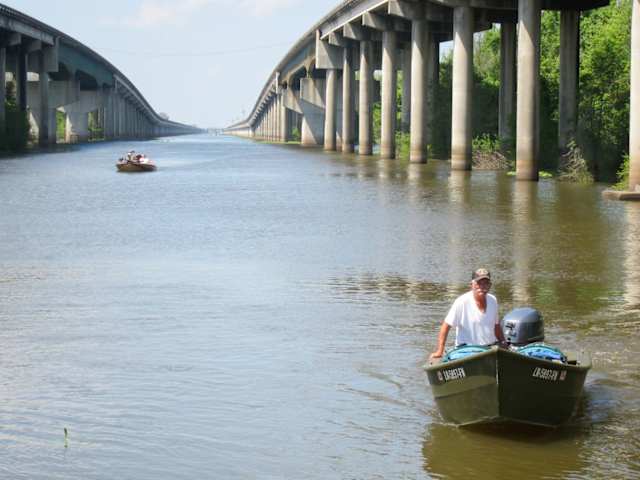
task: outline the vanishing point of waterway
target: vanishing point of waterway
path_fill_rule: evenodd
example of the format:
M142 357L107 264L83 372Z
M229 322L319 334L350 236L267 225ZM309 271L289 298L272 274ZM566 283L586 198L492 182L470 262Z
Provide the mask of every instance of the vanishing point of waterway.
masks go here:
M452 175L445 161L433 161L425 166L257 143L233 138L200 135L151 141L92 144L0 160L0 479L66 479L425 479L432 478L517 479L534 478L557 479L640 478L640 205L602 200L602 186L580 186L543 180L538 183L517 182L503 173L481 171ZM435 342L438 326L455 296L467 288L470 272L479 265L491 268L502 315L515 306L533 305L543 312L548 342L566 349L586 348L594 360L577 417L556 431L518 428L462 429L442 422L421 366ZM131 148L144 151L160 165L157 173L117 174L114 161Z

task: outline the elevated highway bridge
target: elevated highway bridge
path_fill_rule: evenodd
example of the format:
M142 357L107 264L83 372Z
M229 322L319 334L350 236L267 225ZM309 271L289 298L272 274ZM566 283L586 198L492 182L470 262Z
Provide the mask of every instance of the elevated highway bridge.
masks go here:
M191 133L200 131L195 127L168 120L157 113L135 86L123 73L103 57L77 40L42 22L0 3L0 77L6 80L0 84L0 128L5 128L6 114L5 110L6 86L9 81L14 85L18 109L28 113L31 126L31 132L40 145L50 145L56 143L56 112L63 112L66 120L64 141L70 143L83 142L89 139L89 117L93 116L93 123L101 132L101 137L105 139L140 138Z
M381 106L381 130L380 157L395 157L395 134L398 127L410 133L410 159L414 162L426 162L438 78L440 43L453 40L451 158L451 169L471 170L472 139L473 34L499 23L501 39L501 76L499 106L499 134L502 139L516 139L516 177L521 180L538 180L540 89L540 68L541 12L546 9L560 11L561 20L559 120L558 146L562 151L576 135L578 108L578 78L580 15L582 11L608 5L610 0L346 0L326 15L296 42L270 75L248 117L226 129L229 134L274 141L288 141L294 125L300 129L302 146L321 146L327 150L356 151L361 155L372 155L372 105L379 91ZM640 0L633 0L630 142L631 170L630 191L640 184ZM396 125L397 108L396 87L398 69L403 71L401 126ZM382 70L380 88L374 88L374 70Z

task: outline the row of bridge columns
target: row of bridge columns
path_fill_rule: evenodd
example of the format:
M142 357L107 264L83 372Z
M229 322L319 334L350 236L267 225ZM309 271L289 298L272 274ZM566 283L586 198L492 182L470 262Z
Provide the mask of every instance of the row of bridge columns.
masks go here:
M518 0L518 29L514 23L501 23L501 80L499 102L499 136L504 139L516 138L516 178L526 180L537 180L540 126L540 34L541 0ZM426 161L438 68L439 44L425 19L411 21L411 43L403 51L400 63L397 33L392 29L382 31L381 129L380 156L387 159L395 157L396 107L396 73L402 63L403 77L403 104L401 130L410 132L410 158L413 163ZM302 118L301 144L306 145L323 145L326 150L354 151L354 125L355 109L358 116L358 154L372 155L373 51L373 40L363 40L343 48L343 63L340 68L327 68L324 83L324 131L318 132L313 118ZM451 127L451 169L466 170L471 169L474 9L467 5L453 8L452 122ZM579 33L580 12L562 10L560 40L560 89L558 146L561 152L575 138L577 127L577 112ZM630 144L631 168L630 187L640 184L640 12L640 0L633 0ZM257 128L247 131L245 135L276 140L286 140L288 135L284 120L287 116L278 86L269 105L257 121ZM354 101L355 91L354 58L358 53L359 57L359 78L357 89L357 109ZM321 80L311 77L303 80L321 85ZM338 104L338 91L341 87L341 105ZM342 118L337 122L338 110Z
M317 90L323 88L323 99L314 103L322 107L320 123L317 110L301 108L301 145L322 145L329 151L340 149L344 152L353 152L357 140L359 155L371 155L373 151L372 123L374 52L373 40L364 39L344 47L342 66L325 69L325 79L310 77L302 79L297 101L303 104L302 98L312 103ZM516 179L537 181L540 134L540 38L542 0L518 0L518 24L501 23L499 118L499 135L501 139L516 139ZM432 133L431 127L439 67L439 43L427 20L417 19L411 21L411 38L409 47L403 49L400 63L397 33L392 29L382 31L381 128L380 157L393 159L395 152L397 71L401 62L403 73L403 100L401 129L410 133L410 161L425 162ZM451 123L451 168L457 170L471 169L474 9L466 5L453 8L452 118ZM564 152L577 133L580 11L567 10L560 13L560 70L558 152ZM630 166L629 190L640 190L640 0L633 0L631 53L630 143ZM252 126L236 134L284 142L290 138L291 122L281 85L275 85L271 98ZM356 87L355 76L356 62L359 66L359 80ZM354 127L356 112L358 117L357 139Z
M64 143L88 142L90 136L88 116L92 115L95 123L103 129L103 139L144 138L161 135L184 133L173 126L164 126L154 121L133 95L116 80L115 87L98 87L87 90L81 88L81 83L73 72L63 80L52 79L58 72L57 46L48 46L32 42L26 43L18 34L13 40L0 45L0 133L4 133L6 126L6 112L5 105L7 76L15 85L17 105L20 111L28 113L32 132L40 145L45 146L55 144L57 124L56 111L64 112L66 118Z

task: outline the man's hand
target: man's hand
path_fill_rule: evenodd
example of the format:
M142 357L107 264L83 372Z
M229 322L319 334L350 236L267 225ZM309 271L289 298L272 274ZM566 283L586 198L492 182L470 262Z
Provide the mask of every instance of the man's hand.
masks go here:
M429 357L429 361L431 361L435 359L438 359L442 357L442 353L438 352L432 352Z

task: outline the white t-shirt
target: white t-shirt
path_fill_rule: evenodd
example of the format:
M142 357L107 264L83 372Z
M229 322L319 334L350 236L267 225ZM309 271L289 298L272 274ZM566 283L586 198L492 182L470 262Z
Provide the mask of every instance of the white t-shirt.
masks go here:
M461 344L476 345L486 345L491 344L497 341L494 330L495 325L499 323L497 301L496 297L490 294L486 294L486 308L484 314L479 310L475 302L472 290L457 298L454 302L445 319L445 322L456 329L456 338L455 342L456 346Z

